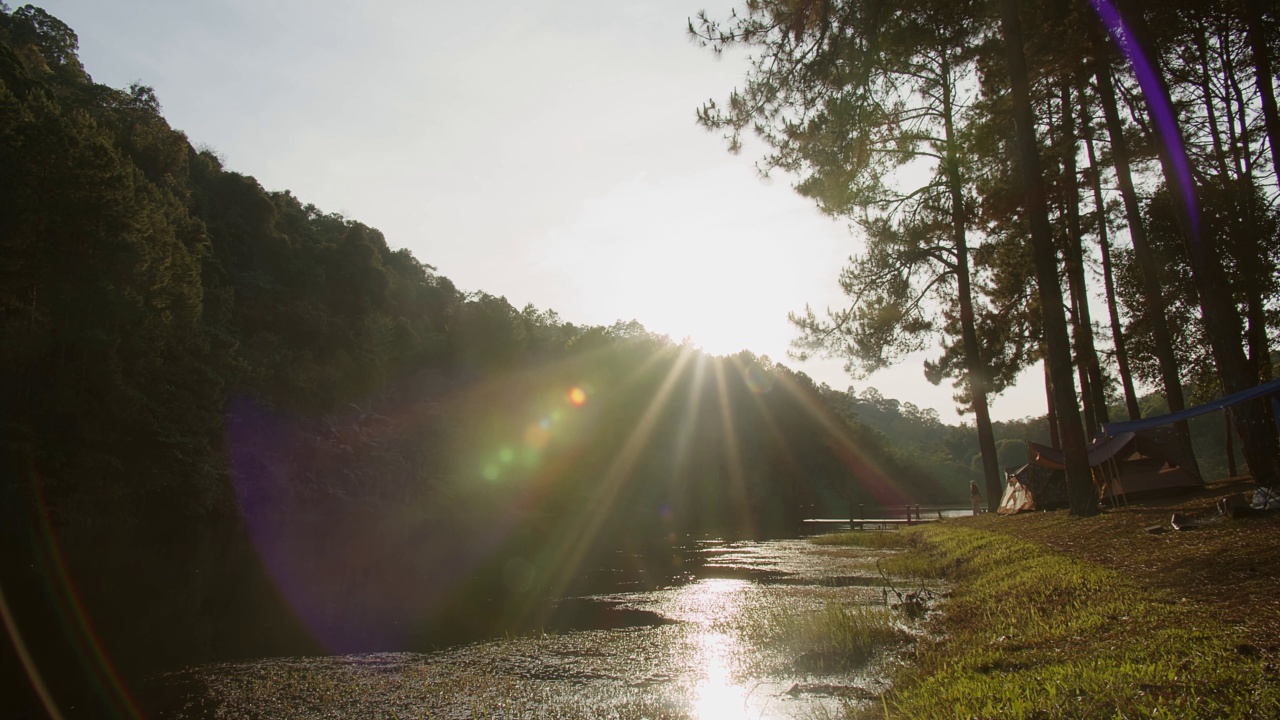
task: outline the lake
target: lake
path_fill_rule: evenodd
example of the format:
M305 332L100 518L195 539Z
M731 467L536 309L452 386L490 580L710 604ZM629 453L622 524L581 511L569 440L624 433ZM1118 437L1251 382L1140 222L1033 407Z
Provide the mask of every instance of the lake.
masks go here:
M787 614L819 612L832 603L884 604L887 595L874 561L885 551L823 546L793 539L752 542L705 540L671 548L669 561L654 551L642 558L620 552L581 575L564 597L549 602L542 626L422 652L274 658L205 665L162 676L140 688L140 699L164 718L531 718L578 717L732 719L835 718L844 704L866 702L883 688L889 652L855 668L822 669L804 655L770 640L778 621Z

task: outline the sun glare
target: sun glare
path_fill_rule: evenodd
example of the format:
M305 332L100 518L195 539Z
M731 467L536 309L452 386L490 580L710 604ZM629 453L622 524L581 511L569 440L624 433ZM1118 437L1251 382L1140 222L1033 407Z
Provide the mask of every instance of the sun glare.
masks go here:
M587 402L587 393L580 387L575 386L569 391L568 396L569 402L576 407L581 407Z
M700 720L727 720L747 717L747 691L733 681L729 667L728 650L736 644L725 634L707 634L703 639L701 650L703 654L705 676L695 689L694 716Z

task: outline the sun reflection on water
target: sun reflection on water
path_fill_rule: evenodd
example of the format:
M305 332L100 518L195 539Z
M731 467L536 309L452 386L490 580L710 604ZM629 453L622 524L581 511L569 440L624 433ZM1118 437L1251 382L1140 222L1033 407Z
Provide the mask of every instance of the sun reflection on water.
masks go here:
M746 717L748 695L747 690L733 682L728 655L734 650L737 643L728 636L721 633L709 633L701 637L702 658L706 674L696 686L693 704L693 716L699 720L728 720Z
M741 655L745 651L736 637L716 629L716 625L740 610L743 593L749 589L750 582L734 579L707 579L686 587L678 603L685 618L702 626L701 631L692 638L692 648L695 655L693 664L702 671L693 689L691 715L699 720L735 720L748 717L750 691L735 681L735 666L741 662Z

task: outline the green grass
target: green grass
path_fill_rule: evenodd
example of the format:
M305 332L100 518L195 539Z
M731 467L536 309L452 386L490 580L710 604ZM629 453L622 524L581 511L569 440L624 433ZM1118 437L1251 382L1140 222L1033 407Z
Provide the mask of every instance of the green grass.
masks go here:
M1280 681L1259 659L1236 649L1246 640L1189 604L1147 592L1115 572L1006 535L942 524L913 530L906 538L910 546L895 574L910 566L925 568L924 576L946 578L952 592L936 625L937 639L920 643L881 704L861 711L868 717L916 718L1099 718L1280 718Z

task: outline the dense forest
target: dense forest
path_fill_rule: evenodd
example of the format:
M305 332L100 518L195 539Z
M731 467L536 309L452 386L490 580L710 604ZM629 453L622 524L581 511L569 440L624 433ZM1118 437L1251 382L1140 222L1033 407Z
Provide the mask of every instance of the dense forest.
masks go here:
M701 14L687 28L693 39L717 53L745 49L753 61L744 83L724 101L711 100L699 110L699 121L739 150L745 133L757 136L767 149L758 166L796 177L796 190L834 217L845 219L866 242L840 276L850 304L822 315L810 309L792 316L801 330L800 351L845 358L853 370L867 372L901 360L910 352L932 348L939 353L925 368L932 381L953 380L959 403L972 413L989 495L1001 487L1001 453L987 404L1027 367L1043 360L1052 406L1047 416L1064 449L1074 514L1099 511L1084 446L1108 420L1139 418L1159 405L1173 411L1257 385L1276 376L1273 337L1279 328L1280 196L1280 116L1274 99L1280 23L1273 3L1251 0L1219 2L904 0L900 2L751 2L724 20ZM1280 446L1271 407L1265 399L1235 406L1230 413L1250 473L1263 486L1280 482ZM1192 429L1185 421L1175 425L1184 457L1194 457ZM1142 407L1141 389L1155 389L1161 402Z
M760 536L795 533L802 512L845 514L853 501L874 505L963 500L968 481L894 449L885 436L859 423L837 392L750 352L719 358L653 334L634 321L587 328L483 292L466 292L408 251L392 249L379 231L237 174L166 123L154 91L140 84L122 90L95 83L79 61L74 30L38 7L0 8L0 394L4 409L0 581L28 648L54 685L89 676L110 687L113 670L84 649L102 652L127 679L180 663L247 655L419 647L456 633L497 632L537 609L521 602L555 594L595 554L709 533ZM466 607L507 597L480 618Z

